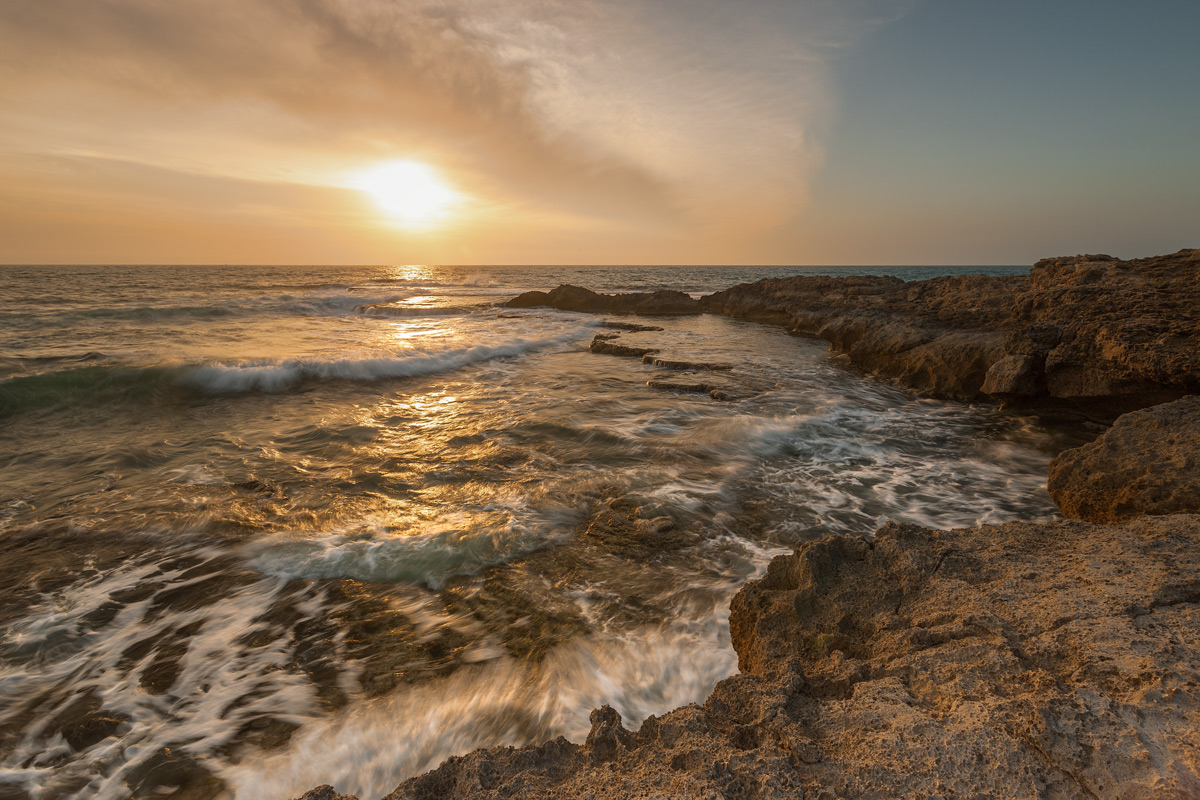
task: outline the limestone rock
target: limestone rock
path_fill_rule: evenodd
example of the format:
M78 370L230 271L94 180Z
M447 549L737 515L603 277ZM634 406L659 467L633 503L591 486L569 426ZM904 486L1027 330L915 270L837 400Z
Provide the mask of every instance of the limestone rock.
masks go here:
M549 292L532 291L524 293L504 304L511 308L521 308L548 306L562 310L597 313L664 315L698 314L703 312L699 302L683 292L664 290L647 293L602 294L580 287L564 284Z
M659 352L657 348L626 345L613 340L619 337L607 334L597 334L589 346L589 350L594 353L630 357L641 359L648 355L652 355Z
M1050 465L1048 483L1050 494L1066 516L1096 522L1114 522L1145 514L1200 513L1200 396L1188 396L1177 401L1124 415L1102 436L1089 444L1060 453Z
M784 325L794 332L828 339L832 350L871 374L936 396L966 400L984 397L1067 406L1108 421L1125 412L1200 391L1200 250L1184 250L1171 255L1125 261L1108 256L1086 255L1041 260L1027 276L950 276L909 283L887 277L792 277L739 285L701 299L701 305L710 312Z
M1106 526L1079 522L1021 523L939 532L909 525L886 525L871 541L834 535L774 560L763 578L746 586L733 601L730 626L742 673L719 683L706 702L646 719L636 732L627 730L613 708L593 712L591 733L581 746L559 739L534 747L489 749L450 759L434 771L402 783L387 800L678 797L714 798L1189 797L1200 795L1200 527L1200 515L1171 515Z

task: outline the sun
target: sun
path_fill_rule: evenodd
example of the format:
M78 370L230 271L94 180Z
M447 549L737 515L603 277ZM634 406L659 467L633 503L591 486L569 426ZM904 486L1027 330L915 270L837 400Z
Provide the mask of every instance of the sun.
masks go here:
M441 221L451 210L460 196L429 166L416 161L397 161L378 165L363 173L355 184L357 188L371 195L379 207L408 227L425 227Z

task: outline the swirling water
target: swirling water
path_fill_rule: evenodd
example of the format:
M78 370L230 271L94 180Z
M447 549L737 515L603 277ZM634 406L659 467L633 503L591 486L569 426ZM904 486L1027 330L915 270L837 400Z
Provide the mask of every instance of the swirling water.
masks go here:
M823 344L762 326L709 316L656 320L663 332L631 334L682 357L732 363L727 377L748 389L735 403L648 387L661 368L586 351L600 318L543 309L509 311L496 304L526 289L571 282L610 292L672 287L698 294L755 278L800 273L795 267L113 267L0 267L0 794L43 798L189 797L287 798L324 781L365 798L383 795L401 780L475 747L583 736L591 708L610 702L630 724L703 697L737 666L726 626L729 598L776 554L829 531L867 535L889 519L947 528L1054 514L1044 487L1045 465L1060 439L1036 421L997 410L923 400L864 379L830 358ZM894 270L908 279L961 269ZM808 270L844 274L889 270Z

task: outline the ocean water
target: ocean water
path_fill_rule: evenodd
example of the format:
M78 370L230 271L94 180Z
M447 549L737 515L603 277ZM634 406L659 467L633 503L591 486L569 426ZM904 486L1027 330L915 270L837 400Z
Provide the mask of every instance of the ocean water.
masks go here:
M889 273L912 279L979 269L814 269L763 267L7 267L0 267L0 796L39 798L289 798L322 782L371 799L449 756L479 747L585 736L589 710L609 702L630 724L703 697L737 667L727 631L728 600L775 555L830 531L867 536L889 519L945 528L1055 515L1043 479L1061 433L997 408L935 402L871 382L830 357L824 344L769 327L710 316L646 320L664 331L621 334L675 357L729 363L719 378L737 389L733 402L646 385L669 371L628 359L587 352L603 318L544 309L506 310L497 304L522 291L570 282L605 292L676 288L698 295L756 278L798 274Z

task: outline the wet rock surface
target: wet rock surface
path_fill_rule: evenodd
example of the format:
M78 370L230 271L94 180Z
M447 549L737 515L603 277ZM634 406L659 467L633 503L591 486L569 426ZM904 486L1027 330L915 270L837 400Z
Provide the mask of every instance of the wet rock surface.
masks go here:
M748 398L756 393L749 385L720 373L693 371L667 372L646 382L648 387L664 391L685 392L706 394L716 400L725 401L734 401Z
M684 292L665 290L646 293L600 294L581 287L565 284L549 292L532 291L524 293L504 304L510 308L525 308L547 306L562 310L608 314L674 315L703 313L699 302Z
M1089 444L1060 453L1049 466L1048 484L1050 494L1066 516L1093 522L1115 522L1146 514L1200 513L1200 396L1188 396L1180 400L1124 415L1103 435Z
M950 276L909 283L886 277L792 277L739 285L700 299L706 311L786 326L793 332L828 339L832 349L872 375L937 396L966 401L984 396L1016 403L1057 405L1110 421L1122 413L1200 391L1200 250L1184 250L1171 255L1124 261L1107 256L1085 255L1041 260L1025 277Z
M1200 516L1173 514L1104 527L1080 522L1017 523L946 532L905 525L885 525L872 541L836 535L774 560L765 576L736 595L730 623L742 673L719 684L704 704L683 707L628 731L610 707L593 712L591 733L581 746L559 739L534 747L479 750L401 784L388 800L437 798L813 797L1068 797L1195 796L1200 790L1200 554Z
M646 382L648 387L661 391L706 394L715 400L730 402L743 400L754 396L768 389L745 376L729 374L735 367L731 364L662 355L653 338L637 337L639 333L662 331L662 327L606 322L603 327L619 329L634 336L611 333L596 334L588 349L593 353L640 359L644 364L661 368L661 372L650 377Z

